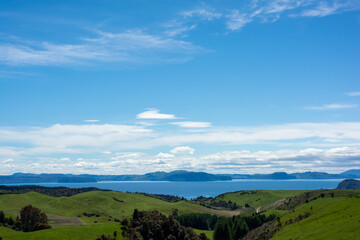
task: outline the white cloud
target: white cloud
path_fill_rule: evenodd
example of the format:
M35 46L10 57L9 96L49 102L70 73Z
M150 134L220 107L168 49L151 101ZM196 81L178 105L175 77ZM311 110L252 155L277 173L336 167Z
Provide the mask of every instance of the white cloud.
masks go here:
M286 170L286 172L322 171L333 173L335 173L343 171L353 167L360 163L360 148L355 148L341 147L343 148L319 149L315 148L297 149L290 149L271 151L263 151L253 152L244 150L242 151L230 151L220 152L199 157L199 166L202 163L208 165L210 169L223 169L227 172L248 173L270 173L281 170Z
M176 119L176 116L172 114L169 114L159 113L159 110L157 109L150 109L146 111L141 113L137 114L137 118L140 119Z
M188 26L182 26L174 28L169 29L165 32L168 36L173 37L177 35L181 35L182 34L190 31L196 28L198 26L195 24Z
M305 109L314 110L330 110L343 109L356 108L359 106L356 104L324 104L326 105L318 106L308 107Z
M56 158L39 158L24 162L17 161L15 166L13 159L0 160L3 164L0 170L0 174L8 174L14 171L22 171L38 173L43 172L54 173L85 173L100 174L126 174L143 173L157 171L169 171L183 169L198 171L205 171L215 173L271 173L277 171L295 172L314 171L324 171L332 173L338 173L359 166L360 162L360 147L339 147L325 149L319 148L287 149L268 151L254 151L242 150L215 152L215 153L197 156L178 154L160 153L156 155L150 155L143 153L122 153L121 158L105 158L101 159L87 158L82 158L77 161L69 159L61 161Z
M165 153L160 152L157 156L157 157L162 158L174 158L175 156L173 154Z
M176 147L170 150L171 153L176 154L190 154L190 155L194 154L195 150L195 149L192 148L187 146L178 146L180 147Z
M263 144L280 145L285 143L289 145L297 146L302 141L310 146L317 144L327 144L341 146L345 144L359 144L360 138L360 122L336 122L332 123L303 123L249 127L218 128L207 128L200 132L193 132L169 130L155 130L136 125L114 125L108 124L96 125L92 124L88 125L66 125L56 124L49 127L9 128L0 128L0 142L3 146L0 150L0 156L1 152L10 158L19 154L34 155L40 154L63 153L82 153L126 150L131 149L150 149L154 147L165 146L183 145L192 143L205 144L225 144L229 145L250 144ZM26 146L23 147L12 147L11 144L18 146L22 144Z
M211 127L211 123L209 122L195 122L189 121L186 121L182 122L171 122L170 124L176 125L180 127L187 128L207 128Z
M355 96L360 96L360 92L349 92L347 93L346 94L346 95L354 97Z
M151 144L151 146L176 145L199 143L206 144L225 144L229 145L248 144L262 144L279 145L286 141L287 144L294 146L300 144L300 140L304 141L309 145L329 143L327 140L332 140L336 139L339 142L333 143L339 146L346 143L359 144L360 136L360 123L342 122L338 123L304 123L264 126L256 127L222 128L215 128L199 133L177 134L163 136L159 136L150 143L142 143L145 144Z
M227 26L228 29L233 30L238 30L245 26L248 23L252 21L252 19L245 14L239 13L239 11L237 10L233 10L231 14L227 15L228 21L226 22Z
M310 9L306 9L300 13L298 14L294 14L291 16L302 17L323 17L341 12L359 9L360 3L358 0L350 0L345 1L329 1L327 2L323 1L319 1L318 5Z
M50 65L81 64L94 62L116 62L147 63L183 61L189 59L187 58L201 49L188 42L175 39L171 37L146 33L139 30L129 30L121 33L97 32L95 37L82 39L80 43L76 44L62 44L42 42L37 45L25 45L28 43L18 44L0 44L0 62L10 65Z
M140 173L161 170L169 171L179 169L215 171L271 171L298 167L316 170L316 166L320 166L326 169L333 167L337 169L351 168L360 159L355 157L360 147L360 122L335 122L333 123L305 123L259 126L250 126L227 128L212 127L204 129L200 132L188 132L188 130L168 128L154 130L135 125L111 125L107 124L99 125L64 125L56 124L50 127L10 128L0 128L0 162L9 159L13 159L17 166L10 162L0 170L0 173L11 173L24 170L28 171L61 172L73 171L78 173L101 172L115 174L119 172ZM225 148L241 149L253 144L253 149L260 149L264 146L279 150L250 152L246 151L232 151L199 156L195 156L195 150L190 145L199 144L210 149L215 146L229 145ZM133 149L149 149L166 146L178 146L165 153L150 155L140 152L121 152ZM316 154L312 163L303 159ZM92 159L100 153L104 153L100 159ZM60 158L70 158L66 161L61 161ZM307 150L296 150L301 147ZM290 164L290 158L295 161ZM287 148L296 148L291 151ZM263 168L267 164L269 168Z
M28 128L19 130L6 128L0 129L0 141L20 143L21 142L31 144L43 149L45 151L62 151L74 146L81 147L103 147L107 145L112 146L124 142L151 136L153 131L142 126L126 125L116 125L108 124L96 125L92 124L88 125L66 125L56 124L49 127L40 128L36 127Z
M212 21L212 20L220 18L223 15L220 13L216 12L212 9L209 10L205 9L193 9L195 10L184 11L179 14L183 16L183 17L188 18L199 17L203 20Z
M103 151L102 153L106 155L109 155L113 153L110 151Z
M245 4L241 9L233 9L230 14L225 15L226 17L226 25L229 30L239 30L249 23L257 19L264 23L274 22L280 19L281 14L288 13L288 16L293 17L323 17L348 11L352 11L360 9L360 0L334 0L324 1L302 0L254 0L248 5Z
M93 123L99 122L99 120L91 119L89 120L83 120L84 122Z
M15 161L11 158L9 158L4 160L3 159L2 163L5 164L11 163Z

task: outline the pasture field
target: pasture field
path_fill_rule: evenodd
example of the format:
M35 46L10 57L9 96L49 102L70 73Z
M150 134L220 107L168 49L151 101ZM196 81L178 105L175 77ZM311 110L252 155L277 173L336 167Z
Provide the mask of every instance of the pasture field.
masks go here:
M145 210L156 210L167 215L171 215L174 209L178 209L178 214L191 213L209 213L230 216L232 212L236 215L240 212L221 209L209 209L189 201L168 202L140 194L111 191L91 191L68 197L53 197L34 192L19 194L8 194L0 195L0 210L4 211L6 215L15 217L19 210L26 205L30 204L47 213L49 218L49 222L52 228L50 229L27 233L17 231L4 227L0 227L0 236L3 240L40 239L67 239L76 240L95 239L103 234L112 236L115 230L117 234L117 239L122 239L119 220L131 217L134 209ZM273 213L280 217L281 227L271 239L277 240L300 239L347 239L357 239L360 234L360 190L337 190L294 191L279 191L263 190L234 192L219 195L216 200L230 201L235 202L239 205L249 204L254 212L260 209L267 215ZM291 198L295 200L299 198L301 203L294 208L283 210L276 209L278 205ZM295 220L299 215L310 213L309 217L289 224L290 219ZM197 234L203 232L212 240L213 231L194 230ZM305 200L310 197L310 201ZM324 197L315 197L322 195Z
M343 197L338 197L334 198L320 198L298 207L295 211L281 217L282 224L291 219L295 219L299 214L303 214L308 211L311 215L307 218L295 223L284 226L283 228L274 235L272 239L276 240L303 239L314 239L341 240L360 239L360 197L345 198Z

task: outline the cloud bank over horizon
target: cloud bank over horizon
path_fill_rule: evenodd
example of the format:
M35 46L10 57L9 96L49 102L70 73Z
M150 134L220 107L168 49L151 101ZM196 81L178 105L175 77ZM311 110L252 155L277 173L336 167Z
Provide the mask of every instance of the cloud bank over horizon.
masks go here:
M171 122L175 118L175 114L165 114L156 109L151 109L137 115L137 118L148 119L157 119L158 124L149 126L133 124L124 125L114 124L102 124L92 121L88 124L78 124L74 125L56 124L46 127L0 127L0 161L3 165L0 174L8 174L21 171L40 172L103 173L114 174L120 171L126 173L143 173L155 171L168 171L181 169L217 173L269 173L277 171L297 172L308 171L325 171L335 173L350 169L360 165L360 122L306 123L292 123L279 125L219 127L206 124L206 128L201 124L190 122L191 128L198 128L200 131L188 131L186 125L183 129L176 128L177 122ZM234 150L228 151L210 151L196 154L196 148L204 148L211 149L218 146L225 146ZM263 150L264 146L272 150Z

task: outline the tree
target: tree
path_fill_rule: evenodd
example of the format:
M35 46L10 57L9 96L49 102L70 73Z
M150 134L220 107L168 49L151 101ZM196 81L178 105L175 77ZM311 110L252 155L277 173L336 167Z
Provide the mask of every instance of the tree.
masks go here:
M5 222L5 215L3 211L0 211L0 224L4 224Z
M51 227L48 223L48 219L46 214L39 209L31 205L27 205L21 209L20 213L21 229L25 232L29 232L34 231L51 228Z
M234 240L237 240L243 238L249 231L249 229L246 223L243 218L242 218L237 221L236 220L234 231Z
M229 222L229 220L225 218L221 218L217 223L214 230L214 234L213 236L214 240L232 240L231 232L231 228Z

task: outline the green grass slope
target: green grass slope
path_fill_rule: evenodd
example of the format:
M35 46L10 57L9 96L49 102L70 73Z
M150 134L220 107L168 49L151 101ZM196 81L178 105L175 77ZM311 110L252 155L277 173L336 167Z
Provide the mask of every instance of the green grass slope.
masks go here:
M113 224L106 224L94 226L56 226L51 229L44 230L33 232L26 232L15 231L4 227L0 227L0 236L5 240L36 240L43 239L62 240L66 239L71 240L94 240L99 237L103 234L112 236L114 231L118 231L118 240L122 239L120 227L120 224L111 223Z
M52 197L38 193L32 192L21 194L10 194L0 195L0 210L11 211L18 211L26 205L30 204L49 214L70 217L79 217L87 225L79 226L53 226L51 229L28 233L16 231L4 227L0 227L0 238L7 239L71 239L75 240L86 239L95 239L103 234L112 235L114 231L118 231L118 239L122 239L120 235L120 223L114 222L114 218L121 219L131 216L135 208L142 210L151 210L156 209L168 215L171 214L173 209L177 208L180 214L184 213L201 212L208 210L200 206L184 201L173 203L166 202L161 200L139 194L115 192L111 191L107 192L97 191L93 191L75 195L71 197ZM83 215L84 212L91 214L98 214L99 216L87 217Z
M272 240L307 239L315 239L339 240L360 239L360 198L358 197L347 198L343 197L337 197L335 198L320 198L298 207L291 213L281 217L281 222L283 223L291 218L294 219L300 214L307 212L311 213L310 217L307 218L295 223L291 224L285 226L273 236Z
M250 191L241 191L223 194L216 197L216 201L224 201L229 202L227 201L235 202L238 206L243 206L247 203L251 207L255 209L257 208L266 206L275 202L281 199L292 197L299 195L306 191L290 190L254 190Z
M0 210L18 211L24 206L30 204L49 214L72 217L80 217L83 222L87 224L99 224L111 222L116 218L121 219L125 217L130 217L134 209L136 208L140 210L149 210L156 209L165 214L171 214L173 208L177 208L180 213L202 212L206 208L184 201L180 201L175 203L171 203L139 194L115 192L111 191L108 192L96 191L89 192L78 194L71 197L52 197L33 192L22 194L8 194L0 196ZM84 212L91 214L97 214L101 217L87 217L83 215Z

